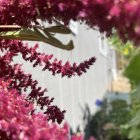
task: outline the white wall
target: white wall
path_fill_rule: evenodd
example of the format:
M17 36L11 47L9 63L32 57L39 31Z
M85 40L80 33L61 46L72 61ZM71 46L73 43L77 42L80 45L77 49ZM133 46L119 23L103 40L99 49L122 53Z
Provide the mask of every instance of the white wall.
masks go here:
M99 34L97 31L89 30L82 26L83 25L78 25L78 33L75 37L75 35L71 35L71 38L74 39L75 49L69 52L58 49L55 48L43 43L40 43L40 47L39 51L47 53L53 53L56 58L61 59L62 59L65 63L68 59L71 63L76 62L78 63L90 58L90 57L95 56L97 60L95 64L90 68L86 74L84 74L80 77L77 76L70 79L65 77L66 78L60 78L62 77L58 75L53 77L49 71L42 72L40 68L33 69L31 65L27 63L23 66L25 70L26 71L34 74L33 75L34 79L38 79L40 83L40 85L47 88L49 92L45 94L55 98L54 104L57 104L61 109L65 109L67 111L65 115L66 120L68 121L74 130L75 130L78 125L80 125L82 130L83 121L82 120L83 115L82 110L81 108L85 108L85 106L87 103L90 109L91 113L95 113L96 109L95 103L96 99L102 99L103 96L107 89L109 81L110 81L111 77L110 72L111 74L112 61L110 61L112 56L111 57L112 51L108 48L107 55L103 55L103 54L99 48ZM68 41L70 37L68 36L62 37L64 36L59 36L62 40L67 42ZM18 57L16 61L18 61L22 62L21 58Z

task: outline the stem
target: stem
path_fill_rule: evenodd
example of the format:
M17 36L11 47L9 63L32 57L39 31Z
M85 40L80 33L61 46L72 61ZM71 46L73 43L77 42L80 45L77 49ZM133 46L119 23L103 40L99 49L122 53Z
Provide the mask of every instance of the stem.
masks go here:
M0 25L0 29L16 29L29 28L27 27L25 27L17 25ZM32 25L30 26L28 27L30 28L38 28L42 30L45 28L42 26Z
M23 27L16 25L0 25L0 29L6 29L4 28L11 29L21 29Z

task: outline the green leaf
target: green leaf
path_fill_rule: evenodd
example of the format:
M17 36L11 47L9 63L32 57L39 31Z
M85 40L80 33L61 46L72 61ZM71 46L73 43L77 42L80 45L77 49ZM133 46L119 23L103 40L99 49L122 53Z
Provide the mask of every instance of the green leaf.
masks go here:
M131 100L136 102L137 100L139 103L140 99L140 86L139 85L133 89L130 94Z
M137 126L139 126L140 122L140 109L136 114L134 118L130 121L128 125L132 127Z
M36 36L32 30L28 29L22 29L20 30L10 31L4 32L0 32L0 39L12 39L23 40L36 41L40 41L37 36Z
M139 128L135 128L135 127L130 131L129 136L129 138L135 140L140 140L140 129Z
M134 48L132 42L128 41L125 43L124 44L120 38L117 33L114 33L109 39L109 41L111 45L114 49L118 51L124 55L127 56L131 55L131 54L134 50Z
M68 50L72 50L74 47L73 42L71 39L67 45L66 43L66 45L61 42L61 41L54 37L53 37L51 33L46 30L44 31L47 36L49 39L50 43L53 43L54 47L56 43L58 45L56 46L62 49L64 48Z
M129 77L130 82L134 85L139 85L140 81L140 54L136 54L132 59L127 67L124 72L124 74L128 79Z
M44 29L44 32L48 31L47 32L57 33L64 34L68 34L72 33L70 29L65 26L61 25L59 26L52 26Z
M67 44L66 45L62 43L60 42L62 41L60 41L54 37L48 32L48 35L47 36L42 32L38 29L37 28L33 28L33 30L24 28L24 29L12 31L2 32L0 32L0 39L14 39L21 40L36 41L41 41L51 45L58 48L66 50L72 50L74 47L73 42L71 41Z

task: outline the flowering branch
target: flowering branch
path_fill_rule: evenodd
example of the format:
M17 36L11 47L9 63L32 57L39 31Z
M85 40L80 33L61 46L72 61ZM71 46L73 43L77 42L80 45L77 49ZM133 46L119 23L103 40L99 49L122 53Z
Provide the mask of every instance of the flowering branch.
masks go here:
M29 87L32 89L28 96L27 99L33 101L33 102L37 101L37 103L40 107L40 108L44 110L44 113L48 115L48 119L53 121L57 121L59 124L63 120L65 111L60 111L60 109L56 106L50 104L53 102L53 98L49 99L49 97L44 96L44 94L47 90L48 89L41 90L41 87L37 87L38 83L39 82L32 80L32 75L28 74L26 74L21 70L21 66L20 64L16 64L12 67L11 63L13 60L14 56L16 56L20 53L25 61L29 61L33 63L33 67L36 67L38 65L44 66L42 70L47 70L51 71L53 75L60 73L61 73L62 76L66 76L70 77L76 74L80 76L84 71L85 73L87 68L88 70L90 66L91 65L95 62L95 58L94 57L85 62L78 65L77 66L75 62L72 67L67 61L64 65L62 65L62 61L58 61L55 58L52 62L51 60L53 56L53 55L42 54L37 52L36 49L39 47L37 43L33 48L29 48L27 44L25 46L21 41L11 40L1 40L0 43L0 48L2 52L7 52L1 57L0 58L0 78L5 76L5 79L13 79L10 85L10 88L16 88L21 95L22 91L26 92Z
M33 113L34 108L32 103L26 100L25 99L24 95L19 95L15 88L10 89L8 88L11 81L10 79L6 81L3 80L5 79L0 79L0 112L1 110L0 117L0 139L5 140L24 140L28 139L33 140L40 140L38 139L50 140L54 138L57 140L68 140L69 129L67 125L65 124L61 129L57 124L53 123L48 123L48 117L50 116L44 116L43 114L39 113Z
M58 21L62 21L65 25L69 25L70 20L78 21L86 23L90 28L98 27L101 32L106 32L108 36L112 34L112 29L115 28L123 41L129 40L133 41L136 45L140 42L140 24L139 17L140 1L138 0L83 0L41 0L43 1L38 0L34 1L35 0L1 0L0 3L0 25L19 25L24 27L28 27L32 25L33 22L35 25L39 25L38 19L41 19L41 21L47 21L52 24L53 20L53 19L57 19ZM127 14L130 13L132 14Z
M54 139L59 140L68 140L68 128L64 124L64 129L59 127L57 124L53 123L50 124L50 122L54 122L61 123L64 118L65 111L61 111L58 107L52 104L54 98L50 98L44 95L47 89L42 90L42 88L38 86L38 82L32 79L32 74L25 74L22 70L20 64L13 64L13 58L21 53L23 59L32 63L34 67L41 65L43 71L47 70L52 72L52 75L61 74L62 78L64 76L70 77L75 75L79 76L86 72L95 61L95 56L79 64L74 63L72 66L68 61L64 65L60 59L60 61L55 58L53 60L53 55L46 54L37 52L36 49L39 47L37 43L34 47L29 47L25 44L17 40L22 40L43 41L56 47L67 50L70 50L74 48L72 41L65 45L53 35L57 33L62 34L69 34L72 32L67 27L68 21L73 18L69 17L69 20L67 20L67 15L61 13L65 13L61 11L65 9L65 4L60 1L44 0L40 1L40 0L33 1L35 0L0 0L0 40L0 52L1 50L0 59L0 111L2 112L0 115L0 137L4 140L23 140L28 139L33 140L37 140L41 139L48 140ZM47 20L49 23L53 22L53 18L64 22L64 25L47 27L47 29L38 22L38 18L43 22ZM44 113L37 113L33 107L33 103L37 104ZM79 4L80 8L83 4L79 1L75 1L66 1L66 4ZM72 9L73 16L77 16L77 11L75 11L75 5ZM76 138L75 136L70 139L72 140ZM32 91L28 92L29 87ZM77 138L81 140L82 136ZM26 95L23 94L25 91ZM56 3L58 4L56 8Z
M90 68L90 66L94 64L96 59L95 58L95 57L90 58L90 59L83 62L78 65L75 63L72 65L71 66L69 62L66 62L63 66L62 64L62 60L57 60L56 57L53 61L52 59L53 57L52 53L51 55L45 54L44 53L42 54L36 51L37 48L39 47L37 43L34 47L29 48L27 44L25 46L21 41L11 40L2 40L0 43L1 49L7 49L15 55L18 55L16 54L20 53L22 54L22 58L26 61L31 61L29 62L33 63L33 67L34 67L38 66L36 65L43 66L43 71L47 70L51 71L53 75L58 74L60 73L62 77L66 76L70 77L76 74L80 76L81 75L86 72L86 70Z

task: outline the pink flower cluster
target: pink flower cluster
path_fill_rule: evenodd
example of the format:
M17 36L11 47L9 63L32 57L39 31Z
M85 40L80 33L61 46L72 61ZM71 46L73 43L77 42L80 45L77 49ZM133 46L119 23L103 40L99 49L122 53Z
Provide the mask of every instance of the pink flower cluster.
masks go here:
M31 90L31 91L27 97L27 99L33 102L37 101L37 103L44 112L46 115L46 112L48 116L48 120L57 121L59 124L63 120L65 111L60 111L60 110L57 106L53 105L51 105L53 101L53 98L49 99L51 98L44 96L44 93L48 90L46 89L42 90L41 87L38 87L38 83L36 80L32 80L32 75L30 74L26 74L21 70L21 66L20 64L16 64L12 66L12 64L11 63L14 56L18 54L16 53L15 53L11 50L12 51L7 50L11 47L14 47L9 44L6 44L6 47L8 47L6 52L3 56L0 57L0 78L3 77L6 79L12 79L11 83L10 84L10 89L14 88L15 89L20 93L18 94L22 94L22 91L26 92L26 91L29 87ZM3 52L5 50L4 45L3 44L3 48L1 45L1 49L4 49Z
M56 73L61 73L62 76L66 76L70 77L76 73L78 74L76 75L81 75L84 71L85 73L87 68L88 70L90 66L91 65L95 62L95 58L94 57L78 65L77 66L75 62L72 67L68 61L66 64L62 65L62 61L57 61L57 59L52 60L53 55L42 54L36 51L38 47L37 43L34 47L29 48L27 44L25 46L21 41L11 40L1 40L0 43L0 49L3 55L1 56L0 57L0 78L3 77L6 79L13 79L10 84L10 88L15 88L21 95L22 91L26 92L26 90L30 87L31 91L28 95L27 99L31 101L37 101L37 103L44 112L48 116L48 120L56 121L59 123L61 123L64 117L64 115L65 111L60 111L60 110L57 106L53 105L51 105L54 99L55 98L50 98L46 96L44 96L44 93L48 90L46 89L42 90L42 88L38 87L38 83L36 80L32 80L32 75L30 74L26 74L21 70L21 66L20 64L16 64L12 65L13 58L18 55L21 54L24 60L29 61L33 63L33 67L37 67L35 66L40 65L43 67L43 70L47 70L51 71L53 75L58 74Z
M6 81L2 78L0 80L0 130L0 139L3 140L82 140L84 139L82 135L81 134L77 134L70 136L69 130L69 126L65 123L61 126L57 124L52 122L48 122L48 117L41 113L38 113L34 112L34 106L32 103L25 99L25 95L24 94L20 95L19 94L17 90L13 88L11 89L9 88L12 81L10 79ZM90 140L96 140L95 138L91 137Z
M0 79L0 128L0 139L5 140L69 140L69 128L67 124L65 124L61 127L57 124L56 123L48 122L48 117L43 115L45 114L37 113L33 113L34 108L32 103L26 100L25 99L24 94L20 95L19 94L16 90L17 89L9 89L10 84L11 80L4 81L3 79ZM77 139L72 138L71 140L82 140L82 136L80 139L77 135Z
M36 19L46 20L50 22L55 18L59 21L63 21L67 25L71 19L75 20L76 21L82 21L91 27L98 27L101 32L105 31L108 35L112 34L112 29L115 28L122 39L124 41L129 40L133 41L136 45L140 43L140 18L139 20L140 14L140 0L1 0L0 3L0 25L2 25L15 24L25 26L30 26L33 21L37 26L39 24Z
M36 67L38 65L43 66L43 71L48 70L52 72L52 75L59 74L59 72L62 76L63 77L65 76L70 77L76 74L79 76L86 72L86 70L90 68L90 66L94 64L95 60L96 60L95 57L90 58L90 59L83 62L78 65L75 63L72 65L67 61L63 66L62 61L63 60L57 60L56 58L52 60L53 56L53 54L50 55L42 53L44 54L42 54L36 51L37 48L39 47L37 43L34 47L28 47L28 44L24 45L23 44L21 41L11 40L1 40L0 44L0 48L3 49L9 49L10 53L12 53L13 56L17 55L18 53L22 54L23 59L26 61L31 61L29 62L33 63L33 67Z

